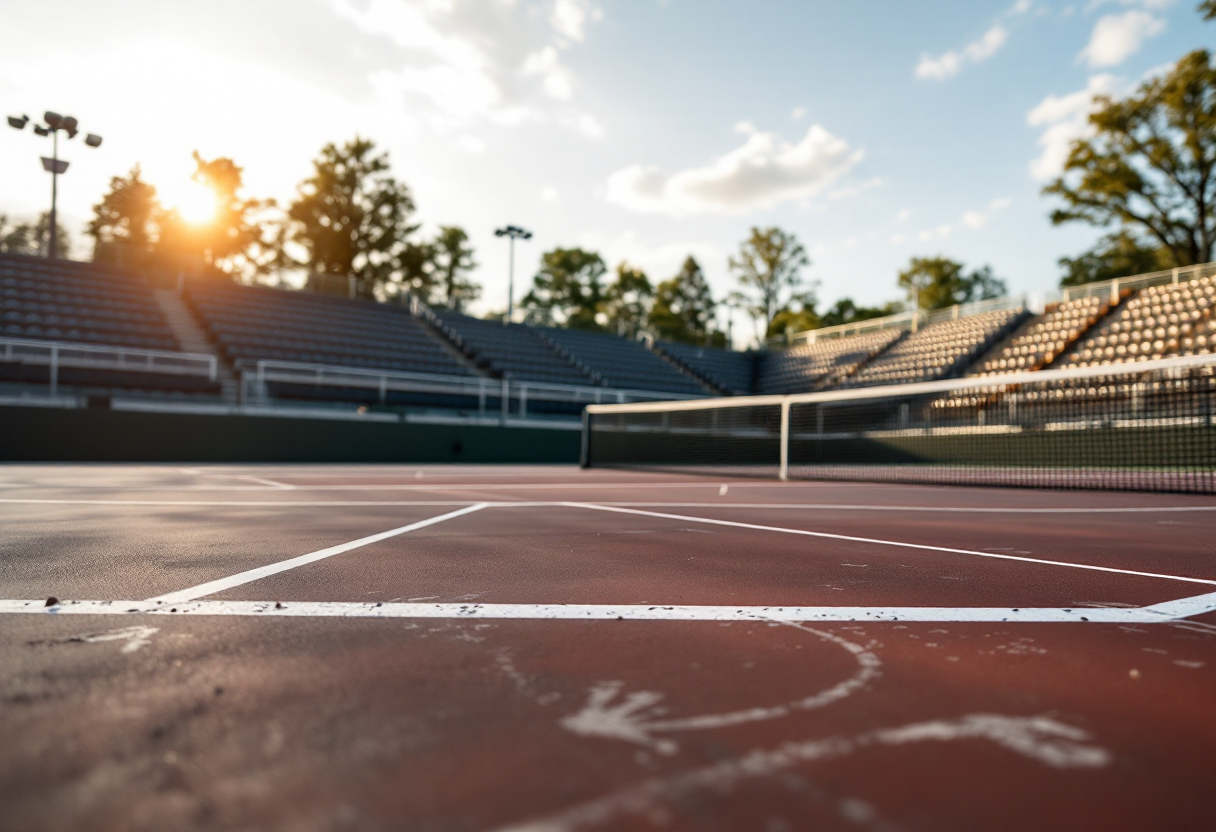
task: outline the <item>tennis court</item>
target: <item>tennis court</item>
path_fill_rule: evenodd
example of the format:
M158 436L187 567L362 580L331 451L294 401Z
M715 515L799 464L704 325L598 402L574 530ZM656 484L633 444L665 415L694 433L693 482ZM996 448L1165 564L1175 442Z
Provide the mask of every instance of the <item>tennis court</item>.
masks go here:
M1206 826L1213 811L1216 667L1216 498L1210 495L763 480L573 467L259 466L12 466L1 469L0 708L0 827L30 829L234 828L478 830L681 829L1192 829Z

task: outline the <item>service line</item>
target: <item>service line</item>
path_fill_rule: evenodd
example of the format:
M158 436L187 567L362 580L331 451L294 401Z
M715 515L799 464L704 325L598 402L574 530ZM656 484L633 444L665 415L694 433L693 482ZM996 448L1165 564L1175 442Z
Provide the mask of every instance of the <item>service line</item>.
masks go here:
M1007 560L1071 568L1210 585L1216 586L1216 580L1198 578L1036 558L1022 556L938 546L806 530L657 512L600 504L568 502L567 506L587 509L677 520L687 522L724 526L805 536L965 555L1002 560Z
M48 607L46 600L0 600L0 614L89 615L127 615L132 614L225 616L271 618L389 618L496 620L616 620L694 622L839 622L890 621L932 623L966 622L1151 624L1169 622L1216 611L1216 592L1137 608L855 607L565 604L389 603L235 601L207 600L170 601L165 598L140 601L64 601Z
M147 603L177 603L189 601L245 584L406 533L474 512L486 507L485 503L478 503L448 513L375 534L342 544L270 564L192 587L151 598Z

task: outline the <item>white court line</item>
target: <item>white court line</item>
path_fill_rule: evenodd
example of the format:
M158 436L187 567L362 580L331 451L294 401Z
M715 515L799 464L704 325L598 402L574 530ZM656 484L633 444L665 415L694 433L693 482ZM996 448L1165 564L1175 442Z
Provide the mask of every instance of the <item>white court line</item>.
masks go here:
M478 484L474 483L458 483L355 485L294 485L289 488L301 491L389 491L504 490L627 489L670 489L674 487L719 489L724 483L733 488L764 488L817 487L831 485L835 489L847 487L863 487L875 484L856 482L748 482L744 483L715 481L711 482L700 481L694 482L677 481L673 482L603 483L569 482L513 484L501 483ZM165 491L185 492L190 491L250 491L281 490L281 486L223 486L215 485L181 486L84 485L74 484L32 484L24 487L82 490Z
M258 476L244 475L239 479L247 480L252 482L270 486L282 490L294 490L297 486L279 482Z
M409 532L477 511L486 507L482 502L458 510L328 548L267 565L188 588L149 599L149 603L161 602L168 603L185 602L251 582Z
M1211 585L1216 585L1216 580L1189 577L1043 559L1021 556L862 537L713 519L693 516L662 513L598 504L569 502L564 505L594 510L622 513L699 523L775 532L814 537L967 555L993 559L1008 560L1063 567Z
M896 511L901 512L1071 514L1098 513L1106 514L1133 513L1206 512L1216 511L1216 505L1197 506L1061 507L973 507L797 503L661 502L614 501L598 501L596 505L615 507L658 508L720 508L798 510ZM476 500L382 501L309 501L287 500L260 501L196 500L99 500L20 498L0 498L1 504L180 506L243 506L260 507L271 506L308 507L376 506L393 507L424 506L459 506L475 504ZM545 507L568 506L567 501L482 501L486 507Z
M741 622L886 621L916 622L1101 623L1138 624L1164 623L1216 611L1216 592L1137 608L812 607L804 606L775 607L690 605L532 604L293 602L194 600L180 601L153 599L142 601L66 601L48 608L44 600L0 600L0 614L101 615L131 614L278 617L416 618L429 619L514 620L612 620Z

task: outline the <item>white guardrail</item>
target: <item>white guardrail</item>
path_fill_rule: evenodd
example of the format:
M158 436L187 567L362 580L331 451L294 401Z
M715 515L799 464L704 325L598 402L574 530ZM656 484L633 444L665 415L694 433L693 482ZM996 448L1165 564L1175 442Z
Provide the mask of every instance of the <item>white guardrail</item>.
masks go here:
M1161 285L1182 283L1204 277L1216 276L1216 263L1206 263L1193 266L1183 267L1063 288L1061 292L1062 300L1067 301L1091 297L1101 297L1115 304L1123 290L1138 289Z
M251 388L255 398L267 398L267 382L376 390L380 405L387 404L388 392L393 391L452 395L477 399L479 416L486 418L488 401L498 399L502 418L527 418L529 402L541 401L592 404L690 400L704 397L652 391L554 384L519 380L417 373L270 360L238 364L242 377L243 390Z
M930 311L922 310L912 311L840 325L795 333L788 338L791 346L801 343L813 344L823 340L852 336L889 328L898 328L913 332L927 325L995 311L1024 309L1027 305L1027 298L1024 294L957 305Z
M212 381L217 380L217 361L215 356L200 354L91 345L63 342L8 338L0 338L0 363L11 363L49 367L49 385L52 396L57 394L59 371L61 367L204 377Z

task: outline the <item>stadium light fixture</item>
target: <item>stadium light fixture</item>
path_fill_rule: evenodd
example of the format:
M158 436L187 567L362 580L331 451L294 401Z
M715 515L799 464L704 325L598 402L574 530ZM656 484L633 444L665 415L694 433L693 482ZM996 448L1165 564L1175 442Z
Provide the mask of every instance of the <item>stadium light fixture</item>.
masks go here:
M79 122L74 116L66 116L50 111L46 111L43 118L44 124L34 124L33 131L38 136L51 136L53 141L52 157L41 157L43 168L52 175L52 197L49 228L48 259L58 259L57 200L57 177L67 171L70 162L58 158L58 139L60 130L70 139L74 138L79 132ZM30 119L27 114L20 117L8 116L7 121L12 128L22 131ZM91 148L97 148L102 144L102 137L89 133L84 140L85 145Z
M504 325L510 323L513 316L513 304L514 244L516 239L529 240L533 236L531 232L515 225L508 225L495 230L495 235L499 237L508 237L510 242L509 247L509 268L508 301L507 313L504 319Z

